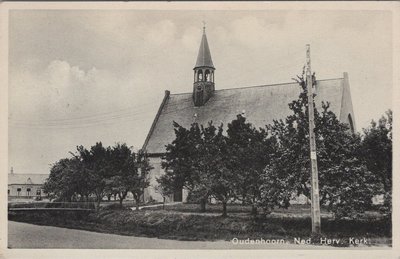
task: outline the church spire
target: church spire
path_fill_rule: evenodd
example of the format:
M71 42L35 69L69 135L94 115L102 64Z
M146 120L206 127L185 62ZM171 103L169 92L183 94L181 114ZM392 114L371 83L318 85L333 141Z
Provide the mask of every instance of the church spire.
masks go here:
M212 63L211 53L209 47L205 30L206 28L204 22L203 29L203 33L201 42L196 63L195 68L203 67L207 67L214 68L213 61Z
M194 77L193 100L195 106L203 106L209 99L214 93L215 88L214 81L214 74L215 68L213 64L209 47L205 30L205 24L203 21L203 32L196 64L194 68Z

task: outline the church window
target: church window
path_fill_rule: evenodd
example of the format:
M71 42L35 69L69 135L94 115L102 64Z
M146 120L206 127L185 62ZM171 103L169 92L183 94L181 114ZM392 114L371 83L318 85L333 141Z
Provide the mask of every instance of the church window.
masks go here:
M21 188L17 188L17 195L20 196Z
M27 191L26 189L27 196L30 196L31 188L27 188Z

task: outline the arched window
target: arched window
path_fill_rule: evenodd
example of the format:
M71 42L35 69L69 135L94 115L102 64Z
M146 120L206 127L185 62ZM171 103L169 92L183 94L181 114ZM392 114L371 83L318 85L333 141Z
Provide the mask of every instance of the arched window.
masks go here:
M17 188L17 196L20 196L21 188Z
M210 80L211 82L210 77L210 72L211 71L207 70L205 72L205 81L209 82Z
M27 188L27 191L26 189L27 196L30 196L31 188Z
M199 70L198 73L198 78L197 76L198 81L203 81L203 74L201 70Z
M351 115L352 114L348 114L348 121L350 128L351 132L354 133L354 128L353 121Z

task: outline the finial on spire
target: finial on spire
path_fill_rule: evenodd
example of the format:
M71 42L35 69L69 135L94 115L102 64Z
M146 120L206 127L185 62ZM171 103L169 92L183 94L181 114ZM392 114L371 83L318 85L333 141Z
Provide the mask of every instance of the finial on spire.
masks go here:
M202 21L203 25L203 33L205 33L206 26L206 22L204 20Z

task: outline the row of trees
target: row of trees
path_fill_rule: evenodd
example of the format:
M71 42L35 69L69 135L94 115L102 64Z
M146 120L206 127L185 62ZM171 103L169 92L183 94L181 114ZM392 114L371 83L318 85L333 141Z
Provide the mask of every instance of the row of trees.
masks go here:
M100 141L88 150L82 146L77 146L77 153L71 153L72 157L61 159L52 166L49 177L44 185L44 189L51 197L69 201L76 200L89 200L89 197L94 197L98 208L104 196L118 195L121 207L123 201L127 196L129 192L132 193L138 207L145 188L149 185L148 174L151 168L145 153L141 151L136 153L129 147L125 144L117 144L112 147L104 147Z
M166 194L185 188L189 191L191 198L199 201L203 211L208 198L213 197L223 204L223 215L227 215L226 206L229 201L238 201L252 205L252 214L257 214L257 208L263 208L267 213L278 207L289 207L291 198L302 194L310 198L310 167L308 129L308 108L306 83L302 76L297 81L302 89L298 99L288 104L292 114L284 120L277 120L263 128L256 128L241 115L227 125L226 134L223 125L216 127L210 122L205 126L194 123L187 129L174 122L176 139L167 146L162 167L167 171L158 181ZM378 123L372 122L371 127L365 129L363 135L351 132L348 125L340 122L336 116L329 108L329 103L323 103L320 111L314 110L315 118L320 190L320 202L338 217L355 216L370 208L372 204L372 197L376 195L384 195L386 211L390 211L392 178L391 169L392 157L392 114L390 110Z

